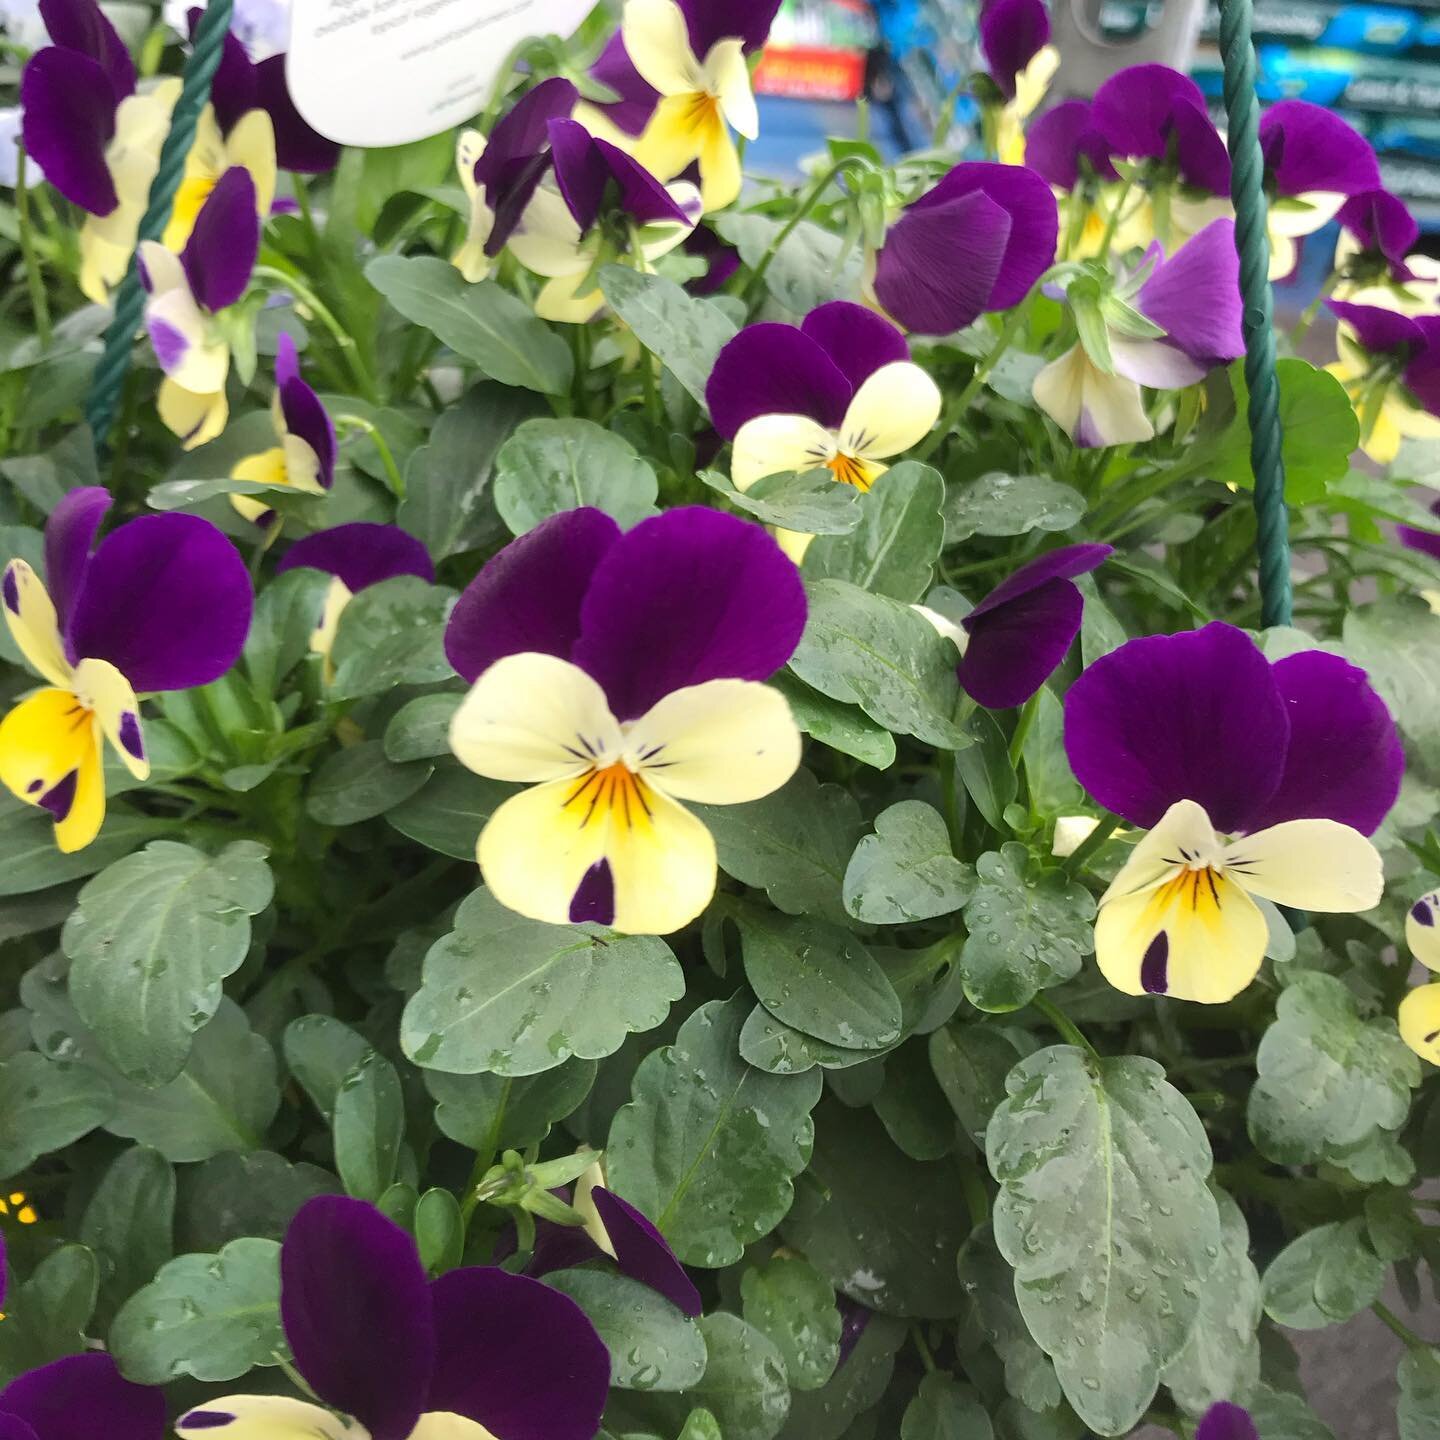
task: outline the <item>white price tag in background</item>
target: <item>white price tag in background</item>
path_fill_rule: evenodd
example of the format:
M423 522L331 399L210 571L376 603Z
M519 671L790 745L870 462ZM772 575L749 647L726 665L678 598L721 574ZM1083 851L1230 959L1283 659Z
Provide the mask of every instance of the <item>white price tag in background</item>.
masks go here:
M483 108L497 72L514 46L532 34L571 34L593 7L596 0L296 0L287 69L289 88L299 112L321 135L348 146L375 147L398 145L433 136L467 121Z

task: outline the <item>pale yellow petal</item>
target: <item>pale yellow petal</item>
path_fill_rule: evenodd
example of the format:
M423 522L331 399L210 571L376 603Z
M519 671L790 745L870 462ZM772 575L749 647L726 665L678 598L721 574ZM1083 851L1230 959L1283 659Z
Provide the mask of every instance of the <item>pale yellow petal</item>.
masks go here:
M701 89L701 66L691 50L685 16L675 0L626 0L622 16L621 31L626 51L634 67L645 81L664 97Z
M937 385L925 370L910 362L896 362L881 367L863 382L850 404L841 428L839 444L842 451L866 459L886 459L901 454L921 442L935 426L942 407L942 398Z
M3 577L4 610L8 629L17 647L34 670L51 684L64 687L71 683L72 669L66 657L55 608L44 586L27 561L16 559L9 563Z
M765 476L790 472L804 472L828 465L837 453L836 438L808 415L782 415L758 416L746 422L735 435L731 465L732 482L743 492Z
M226 168L241 167L248 171L256 190L256 211L263 224L270 214L277 186L276 142L271 117L265 110L256 108L244 113L226 136Z
M700 166L702 200L706 214L725 209L739 197L743 182L739 153L727 127L717 111L712 113L700 130L701 146L698 157Z
M701 158L716 132L728 139L716 100L700 92L693 91L664 97L658 104L633 148L634 158L661 181L669 181ZM705 184L702 165L702 195L707 210L713 209L709 187Z
M1412 957L1430 970L1440 972L1440 891L1431 891L1417 899L1406 916L1406 942Z
M1359 831L1330 819L1302 819L1289 821L1237 839L1226 848L1223 862L1227 873L1251 893L1292 908L1325 913L1352 913L1370 909L1379 903L1383 892L1383 863L1373 843Z
M724 118L733 129L751 141L760 133L758 109L751 85L749 69L741 38L725 38L715 43L703 62L704 90L717 98Z
M207 1401L177 1418L174 1428L181 1440L350 1440L363 1440L365 1431L350 1426L318 1405L275 1395L230 1395ZM218 1417L233 1417L226 1422Z
M582 232L559 191L549 186L540 186L535 192L518 225L507 242L507 248L523 264L537 274L552 278L586 273L593 262L592 249L583 243Z
M604 307L604 295L598 287L585 294L579 294L586 277L582 272L550 279L542 288L535 302L535 312L540 318L561 324L586 324Z
M108 661L92 658L82 658L75 668L75 692L80 703L93 713L104 735L134 778L143 781L149 779L150 767L144 745L139 706L133 688L120 671Z
M218 437L224 431L229 412L227 399L223 390L208 394L190 392L168 377L161 383L157 399L157 411L163 423L181 439L184 450L192 450Z
M1181 800L1172 805L1152 829L1141 837L1102 898L1102 902L1149 889L1180 867L1196 862L1207 865L1220 865L1224 849L1203 807L1191 800Z

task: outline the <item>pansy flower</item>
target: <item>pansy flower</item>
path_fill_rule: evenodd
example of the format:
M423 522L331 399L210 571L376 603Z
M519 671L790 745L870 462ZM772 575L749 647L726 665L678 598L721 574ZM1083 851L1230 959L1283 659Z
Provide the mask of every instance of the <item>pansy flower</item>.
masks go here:
M524 94L497 123L488 138L475 130L462 131L457 142L456 166L470 207L467 237L451 261L470 283L484 279L520 222L551 162L549 151L549 121L569 116L579 96L575 86L567 80L553 77Z
M0 1391L0 1432L9 1440L75 1440L79 1436L104 1434L108 1440L163 1440L166 1426L165 1393L159 1388L136 1384L121 1376L113 1358L107 1353L90 1352L67 1356L18 1376ZM0 1279L3 1279L3 1247L0 1247Z
M1401 1003L1398 1020L1401 1036L1413 1051L1431 1064L1440 1065L1440 983L1433 982L1414 988ZM1433 972L1440 972L1440 892L1431 891L1417 899L1408 911L1405 930L1407 945L1413 958Z
M1302 100L1282 100L1269 108L1259 122L1259 136L1266 167L1266 187L1269 195L1270 279L1290 276L1299 261L1295 239L1314 233L1336 216L1348 197L1380 188L1381 182L1376 155L1368 142L1344 120L1323 106Z
M1058 216L1056 198L1041 177L1027 167L970 161L953 168L935 187L905 208L886 230L883 243L867 261L866 294L903 328L919 334L944 335L966 327L985 312L1008 310L1022 301L1055 258Z
M296 1369L320 1404L277 1395L230 1395L208 1400L180 1417L174 1427L181 1440L430 1440L467 1434L473 1440L591 1440L598 1430L611 1374L610 1355L583 1311L569 1298L537 1281L490 1266L454 1269L431 1282L410 1235L364 1201L323 1195L304 1204L289 1225L280 1252L280 1317Z
M1061 204L1062 258L1076 260L1096 256L1105 239L1112 207L1123 202L1122 188L1111 158L1109 144L1094 123L1090 101L1070 98L1052 107L1034 121L1026 135L1025 163L1053 187ZM1123 232L1117 228L1116 233L1125 242Z
M979 39L988 74L1000 96L1000 104L987 107L987 122L993 130L993 149L999 161L1020 165L1026 158L1025 122L1042 101L1059 66L1059 53L1050 42L1051 30L1048 11L1042 0L988 0L980 12Z
M670 181L698 161L705 212L725 208L739 196L742 180L739 157L731 130L753 141L759 134L758 111L751 87L746 51L762 45L778 5L776 0L692 0L685 8L675 0L625 0L620 34L627 60L644 83L657 95L657 102L634 146L635 157L657 178Z
M323 657L327 666L342 613L354 595L384 581L409 574L433 585L435 577L433 561L422 542L397 526L370 522L352 522L314 533L291 544L277 567L277 573L303 568L313 569L332 576L310 643L312 652Z
M1332 300L1326 303L1341 323L1337 335L1338 359L1326 368L1348 389L1360 421L1362 450L1378 463L1388 464L1396 458L1404 438L1440 438L1440 315L1410 317L1390 309Z
M15 644L48 685L20 702L0 723L0 781L24 802L45 809L54 819L57 845L68 853L93 841L104 819L103 751L106 740L137 780L149 774L137 693L185 689L209 683L225 673L238 657L249 628L253 597L246 567L231 542L206 520L179 514L143 516L117 528L92 552L92 543L112 499L99 487L71 489L51 513L44 532L48 590L25 560L12 560L3 576L3 609Z
M605 300L594 277L607 257L624 258L641 270L682 243L701 217L700 193L687 181L664 186L636 160L608 141L594 137L576 120L556 119L549 123L554 184L542 184L535 192L521 220L509 238L509 250L523 265L549 280L535 300L535 312L542 318L563 323L585 323L601 309Z
M333 485L337 446L334 424L315 391L301 377L295 343L288 333L280 334L275 361L275 390L272 402L272 414L278 445L240 460L231 471L232 479L283 486L318 495ZM232 506L247 519L259 522L271 513L269 507L251 495L231 495Z
M1215 367L1244 354L1237 261L1232 221L1215 221L1166 260L1155 246L1137 271L1111 293L1088 300L1094 323L1082 326L1076 345L1038 372L1031 391L1037 404L1083 449L1150 440L1156 432L1144 406L1143 388L1174 390L1195 384ZM1072 282L1071 301L1078 306L1079 288Z
M1230 1401L1218 1401L1209 1406L1196 1427L1195 1440L1260 1440L1259 1434L1250 1412L1243 1407Z
M759 799L782 786L799 766L800 735L782 696L762 683L790 659L805 625L806 603L798 572L762 528L709 509L686 506L643 521L626 534L604 513L587 507L554 516L498 552L462 595L447 627L446 651L457 672L473 685L451 724L451 749L468 768L490 778L528 785L496 810L478 840L478 858L485 882L499 902L530 918L555 924L593 922L628 933L668 934L695 918L710 900L716 881L716 850L708 828L682 802L733 804Z
M253 180L244 168L234 168L225 173L206 201L180 256L153 241L140 245L140 275L147 293L145 323L158 361L165 375L156 404L163 423L191 449L217 437L224 429L229 413L225 389L232 349L218 315L244 296L258 252L259 226L255 211Z
M1379 187L1350 197L1337 214L1342 230L1337 242L1333 271L1341 278L1335 289L1335 297L1352 303L1373 305L1413 316L1434 311L1440 301L1440 262L1433 257L1412 252L1419 239L1420 225L1402 199Z
M1198 631L1132 640L1091 665L1069 689L1065 704L1065 744L1074 775L1100 805L1147 831L1101 900L1095 935L1097 964L1109 982L1124 993L1164 995L1206 1003L1227 1002L1255 979L1267 944L1267 920L1252 896L1311 912L1358 913L1379 903L1383 886L1381 858L1367 837L1379 826L1397 796L1404 762L1393 720L1363 672L1330 653L1305 651L1271 664L1243 631L1215 622Z
M888 321L862 306L838 300L811 311L798 328L770 322L747 326L722 348L707 384L707 403L716 429L734 445L730 474L742 492L770 474L828 469L836 480L867 492L888 467L886 461L919 444L935 425L943 402L937 386L927 373L912 362L906 338ZM781 543L794 558L802 556L810 537L785 531Z
M1038 691L1063 660L1081 627L1084 600L1072 579L1095 570L1114 550L1106 544L1082 544L1054 550L1032 559L990 592L957 625L925 606L915 606L938 631L954 641L962 657L956 673L962 687L978 703L992 710L1021 706Z

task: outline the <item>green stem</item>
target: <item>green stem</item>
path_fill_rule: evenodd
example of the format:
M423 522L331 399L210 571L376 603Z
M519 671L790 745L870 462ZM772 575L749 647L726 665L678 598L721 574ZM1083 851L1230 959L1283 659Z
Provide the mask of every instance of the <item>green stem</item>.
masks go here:
M747 305L753 305L763 290L764 277L782 246L814 208L827 188L847 169L864 162L857 156L847 156L837 161L821 174L804 196L795 212L781 228L754 268L743 294Z
M313 312L334 340L364 398L373 404L380 405L381 399L376 382L360 355L358 345L327 306L323 303L307 283L288 271L268 265L257 265L252 274L258 280L269 279L285 287L301 305Z
M1099 1059L1098 1053L1075 1024L1050 1000L1042 994L1037 994L1031 1003L1069 1043L1083 1050L1092 1058Z
M333 418L337 426L346 426L366 433L375 446L388 477L392 493L402 501L405 497L405 482L388 442L379 428L370 421L352 413L340 413Z
M1332 296L1343 278L1339 272L1332 272L1314 299L1302 314L1292 334L1291 341L1293 347L1297 347L1317 317L1325 301Z
M1113 814L1106 814L1096 827L1065 861L1062 868L1066 874L1072 876L1078 873L1084 865L1108 840L1120 824L1120 817Z
M1423 1350L1429 1348L1428 1343L1419 1336L1385 1305L1377 1300L1370 1307L1380 1320L1411 1349Z
M1120 482L1103 503L1091 511L1089 518L1091 531L1098 536L1106 536L1112 527L1122 520L1130 518L1135 507L1163 492L1178 481L1190 478L1204 470L1211 458L1210 452L1206 451L1198 455L1189 457L1172 466L1142 473L1128 484Z
M27 179L27 153L22 143L18 148L15 196L19 228L19 239L33 315L42 348L48 351L53 335L47 296L34 243Z
M1018 768L1026 740L1034 723L1038 711L1041 691L1037 691L1023 706L1009 745L1008 755L1012 769Z
M1134 183L1133 176L1126 179L1108 215L1098 251L1097 258L1102 261L1107 258L1125 206L1129 198Z
M1028 316L1030 301L1028 297L1009 313L993 346L979 362L969 380L952 403L947 408L941 423L920 448L916 455L917 460L925 461L944 443L1001 359L1008 351L1015 336Z
M911 1326L911 1338L925 1368L928 1373L936 1373L937 1366L932 1352L922 1333L920 1325L916 1324Z

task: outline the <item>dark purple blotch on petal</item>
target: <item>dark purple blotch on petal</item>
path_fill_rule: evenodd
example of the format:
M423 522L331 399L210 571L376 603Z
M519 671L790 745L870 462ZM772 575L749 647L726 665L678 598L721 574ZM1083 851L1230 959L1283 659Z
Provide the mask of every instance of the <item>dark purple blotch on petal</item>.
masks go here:
M50 814L57 824L63 822L68 816L73 806L78 784L79 770L71 770L61 777L52 788L39 796L37 803Z
M163 1389L134 1383L121 1376L112 1357L104 1352L90 1352L63 1358L21 1375L0 1393L0 1414L24 1422L38 1440L95 1440L99 1435L111 1440L162 1440L166 1426L166 1407Z
M842 1293L836 1295L836 1304L841 1316L842 1324L837 1365L837 1371L845 1365L867 1329L874 1313L868 1308L854 1301Z
M789 660L800 640L807 613L805 592L796 567L762 527L704 507L681 507L643 521L612 545L596 568L581 607L581 628L571 658L603 686L615 717L622 722L637 718L672 691L718 678L766 680Z
M613 924L615 913L614 877L608 860L602 858L586 871L570 902L569 919L572 924L591 923L606 925Z
M358 1419L376 1440L406 1440L427 1405L427 1391L436 1357L436 1335L429 1284L412 1237L366 1202L328 1194L308 1201L290 1223L281 1250L281 1317L297 1369L322 1401Z
M232 30L224 38L220 63L212 83L210 98L222 133L227 135L244 114L258 106L255 68L238 36ZM199 8L190 10L190 27L192 41L202 12Z
M145 757L143 738L138 716L132 712L126 712L122 715L118 731L118 736L121 746L135 759L143 761Z
M1426 900L1422 899L1412 906L1410 913L1419 925L1429 928L1434 926L1435 922L1434 913L1430 905Z
M6 607L12 614L20 614L20 608L18 584L13 570L7 566L3 578L3 600Z
M106 150L116 130L116 101L103 68L95 60L78 52L52 46L39 51L28 60L21 79L22 134L27 154L33 157L51 184L70 201L94 215L109 215L117 206L118 198L106 158Z
M48 33L55 46L85 55L99 64L106 74L116 103L134 93L136 86L136 70L128 49L111 22L93 0L40 0L38 8Z
M236 662L248 633L253 607L253 593L247 567L233 544L213 524L194 515L144 515L112 531L93 554L66 632L66 648L72 659L98 658L114 664L137 692L187 689L217 679Z
M641 1211L606 1188L597 1186L592 1192L592 1199L615 1254L616 1261L623 1273L657 1291L685 1314L693 1317L701 1314L703 1306L699 1292L661 1233Z
M1092 122L1090 103L1077 98L1061 102L1033 121L1026 134L1025 163L1053 186L1064 191L1071 191L1087 173L1102 180L1113 181L1120 178L1112 165L1108 142Z
M157 359L163 371L170 374L179 367L190 347L189 339L178 329L161 318L151 315L146 319L146 329Z
M1150 943L1142 958L1140 977L1142 988L1148 994L1163 995L1168 992L1168 967L1169 945L1167 932L1161 931Z
M295 568L312 568L338 577L353 594L397 576L411 575L433 584L434 564L422 542L397 526L371 522L354 522L314 533L292 544L277 567L277 574Z
M45 525L44 542L47 589L55 606L62 635L83 585L96 534L112 503L110 493L102 487L90 486L69 490L53 510Z
M982 9L979 22L979 40L989 74L1007 99L1014 98L1017 77L1050 39L1051 30L1048 12L1043 0L990 0Z
M586 507L554 515L501 549L483 568L461 595L446 627L445 644L447 658L460 676L472 683L494 662L512 653L537 652L569 659L581 629L581 607L599 563L621 537L616 521L598 509Z
M866 306L846 301L832 301L812 310L801 323L801 331L820 346L856 392L871 375L885 366L909 360L911 351L904 335L889 321Z
M608 1393L611 1370L610 1354L582 1310L568 1297L535 1280L489 1267L453 1270L431 1286L437 1347L435 1369L426 1405L429 1411L445 1411L469 1417L505 1440L594 1440Z
M1260 120L1259 133L1268 178L1282 198L1316 192L1352 195L1375 189L1382 184L1374 149L1354 128L1327 108L1305 100L1282 100L1270 107Z
M1196 1440L1260 1440L1256 1426L1249 1412L1240 1405L1227 1401L1220 1401L1211 1405L1199 1422L1196 1432Z
M234 165L223 174L202 207L180 258L193 296L203 308L213 314L237 302L245 292L258 254L260 231L255 184L247 169Z
M235 1422L236 1416L231 1412L207 1409L195 1409L182 1416L178 1424L187 1429L205 1429L222 1428Z
M805 415L828 429L840 426L854 392L851 383L823 346L801 329L771 321L745 327L722 348L707 383L706 399L716 431L732 440L746 422L759 416L779 414Z

